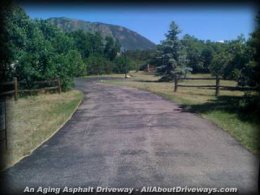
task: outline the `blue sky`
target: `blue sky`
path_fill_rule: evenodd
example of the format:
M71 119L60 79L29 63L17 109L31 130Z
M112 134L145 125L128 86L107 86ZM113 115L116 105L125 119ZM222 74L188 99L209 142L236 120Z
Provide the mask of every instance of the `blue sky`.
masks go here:
M166 6L145 5L139 6L101 6L84 4L80 5L73 4L68 6L64 5L39 5L22 5L28 15L32 18L40 18L45 19L51 17L66 17L84 20L92 22L100 22L124 26L139 33L157 44L165 38L165 34L168 30L170 22L174 20L179 26L182 31L181 36L185 34L189 34L203 40L207 40L218 41L235 39L238 35L243 34L247 38L254 28L255 10L252 5L234 6L176 6L172 5Z

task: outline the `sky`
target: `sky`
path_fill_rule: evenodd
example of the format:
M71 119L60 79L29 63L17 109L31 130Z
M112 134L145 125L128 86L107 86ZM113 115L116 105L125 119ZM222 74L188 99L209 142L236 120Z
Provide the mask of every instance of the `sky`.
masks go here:
M200 39L205 40L218 41L231 40L242 34L247 38L254 28L256 12L253 5L219 6L214 5L202 6L178 6L174 5L162 6L149 5L131 6L110 6L112 5L104 6L90 5L86 4L80 5L38 5L21 5L25 10L28 15L32 18L37 18L46 19L52 17L65 17L83 20L93 22L99 22L124 26L140 34L155 43L158 44L165 39L165 34L169 29L169 24L174 20L182 31L180 37L186 34L192 35Z

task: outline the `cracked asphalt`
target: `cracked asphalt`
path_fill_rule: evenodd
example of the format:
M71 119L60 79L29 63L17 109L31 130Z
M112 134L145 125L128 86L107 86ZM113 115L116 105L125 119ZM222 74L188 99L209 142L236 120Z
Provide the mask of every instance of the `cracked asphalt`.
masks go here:
M210 122L194 114L182 111L178 105L151 93L132 88L111 86L97 83L95 79L76 79L76 87L84 92L85 98L71 119L50 139L28 156L14 166L1 173L1 184L5 186L6 193L22 192L26 186L33 187L43 186L60 187L68 186L73 187L103 186L114 187L130 187L139 188L146 186L172 187L176 186L203 187L237 187L241 194L252 194L257 192L259 160L227 133Z

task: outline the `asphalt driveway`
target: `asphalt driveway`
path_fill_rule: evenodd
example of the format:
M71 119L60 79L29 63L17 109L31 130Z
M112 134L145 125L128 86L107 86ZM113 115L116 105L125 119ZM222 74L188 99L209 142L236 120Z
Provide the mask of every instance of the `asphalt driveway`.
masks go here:
M127 187L139 188L146 186L172 187L176 186L215 187L237 187L241 193L254 193L257 189L258 167L258 159L242 146L228 134L208 121L201 118L195 114L184 112L177 105L149 92L123 87L115 87L97 83L93 80L78 79L75 85L85 93L85 99L71 119L57 134L27 157L11 168L2 173L1 182L8 192L22 192L26 186L33 187L52 187L77 186L86 187L90 186Z

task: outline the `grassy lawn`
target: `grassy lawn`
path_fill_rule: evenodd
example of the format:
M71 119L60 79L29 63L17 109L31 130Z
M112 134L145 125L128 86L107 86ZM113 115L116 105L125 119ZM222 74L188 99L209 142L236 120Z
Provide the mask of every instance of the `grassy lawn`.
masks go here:
M155 93L175 102L181 105L186 110L199 114L203 117L211 121L228 132L234 137L243 145L252 152L259 155L260 150L258 137L259 125L254 114L249 111L243 110L241 104L243 101L244 92L240 91L234 91L220 90L220 96L216 98L214 89L200 88L179 88L175 94L173 91L173 82L156 82L160 78L153 75L142 72L134 73L136 72L131 72L132 77L128 79L116 80L102 80L102 83L132 87L141 89ZM215 81L208 80L206 81L199 80L195 81L188 80L180 82L180 84L185 84L194 85L198 84L205 85L215 84ZM232 86L236 86L236 82L232 81L221 81L219 85ZM210 77L210 74L197 74L195 75L189 75L189 77Z
M1 169L11 166L24 156L30 154L33 149L34 149L45 140L51 136L71 115L83 97L83 95L80 91L72 90L65 93L57 94L43 94L36 96L30 96L18 99L16 102L12 100L8 101L8 111L7 109L8 117L8 150L4 152L4 158L3 165L1 165Z

